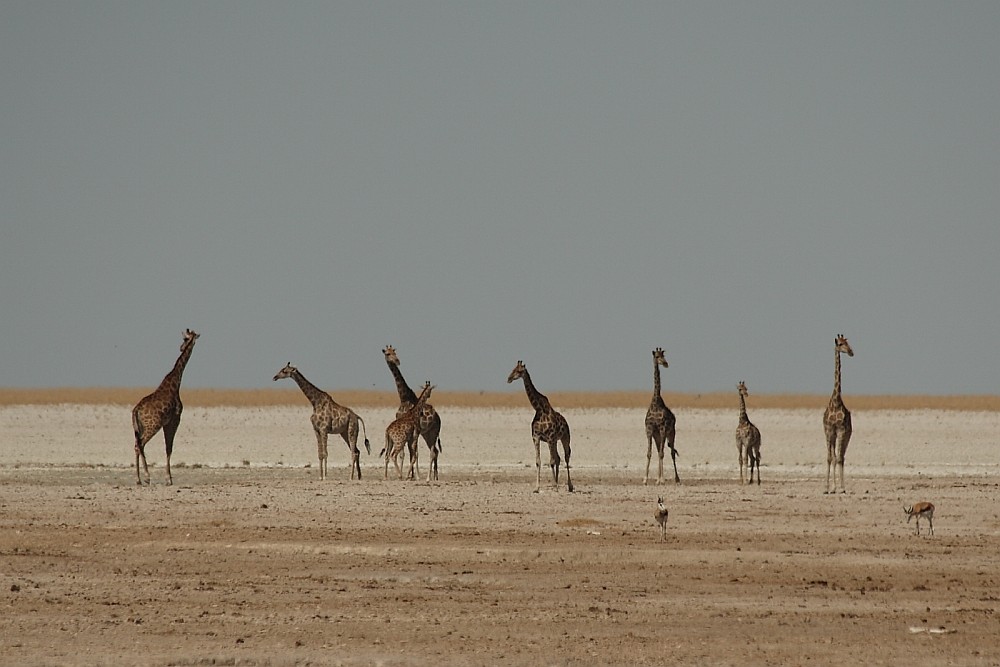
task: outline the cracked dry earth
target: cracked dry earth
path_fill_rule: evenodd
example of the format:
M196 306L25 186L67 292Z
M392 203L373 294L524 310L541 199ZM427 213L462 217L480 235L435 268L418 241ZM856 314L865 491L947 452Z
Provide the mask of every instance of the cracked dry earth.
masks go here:
M577 493L545 488L533 495L534 467L505 470L442 469L442 481L432 484L367 478L358 484L337 473L320 483L315 469L183 468L174 471L175 487L166 487L156 467L151 488L136 488L128 467L79 466L0 469L0 663L66 665L425 665L456 664L574 665L749 664L986 665L1000 663L1000 516L997 481L988 477L877 476L849 478L850 494L825 497L820 479L773 475L759 487L741 487L730 478L686 479L680 486L644 487L632 471L576 470ZM934 499L936 536L917 536L900 509L916 499ZM661 543L652 512L661 493L671 511L666 542Z

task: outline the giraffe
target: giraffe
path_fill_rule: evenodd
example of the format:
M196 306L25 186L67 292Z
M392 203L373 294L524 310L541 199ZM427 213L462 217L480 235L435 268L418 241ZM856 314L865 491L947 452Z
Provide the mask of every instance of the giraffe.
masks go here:
M665 404L661 396L661 387L659 366L667 368L668 364L665 358L663 349L659 347L652 351L654 368L654 388L651 402L645 418L645 427L647 439L647 465L644 485L648 484L653 443L655 439L659 461L657 485L662 484L663 474L664 441L670 449L675 475L675 484L680 482L676 464L677 452L674 445L675 437L675 416Z
M339 434L348 446L351 453L351 479L361 479L360 452L357 443L360 422L361 427L365 428L364 422L353 410L337 403L331 396L308 381L296 367L288 363L274 376L273 381L291 377L298 385L313 407L311 420L317 440L320 480L327 479L327 434ZM370 456L370 444L365 430L364 446Z
M408 479L414 479L414 467L416 459L413 453L417 446L417 441L420 431L420 423L423 409L434 387L427 381L420 395L412 406L387 427L385 438L385 447L382 452L385 456L385 469L384 478L388 480L388 467L391 459L396 468L399 478L402 479L402 467L399 461L399 457L403 452L404 447L410 450L410 470ZM430 471L427 478L430 482Z
M434 480L438 480L438 456L442 449L440 438L441 420L433 406L425 403L421 410L419 418L419 435L422 436L430 451L430 460L427 481L431 481L432 474ZM395 350L391 345L387 345L383 350L386 362L394 378L400 402L396 417L400 417L416 404L418 398L416 394L407 384L399 368L400 361ZM411 458L415 458L418 450L415 440L410 454ZM419 476L419 464L417 460L416 471Z
M140 459L145 473L145 483L150 485L150 477L144 450L145 445L162 428L164 435L166 450L166 464L167 484L172 485L170 462L175 434L179 425L183 407L179 392L183 372L190 357L199 334L188 328L184 333L179 356L173 368L164 378L156 390L139 401L132 410L132 421L134 434L135 464L137 476L137 485L141 486L143 482L139 467Z
M534 492L538 493L540 489L540 441L548 442L550 453L550 467L552 471L554 485L558 487L560 461L557 444L562 443L565 457L567 485L568 492L573 492L574 488L570 475L571 438L568 423L562 415L553 409L547 397L539 392L534 386L523 362L519 360L507 379L509 384L518 379L523 379L525 390L531 404L536 411L530 427L536 455L536 487Z
M841 394L841 352L853 358L854 353L846 338L841 334L835 338L835 364L834 389L828 406L824 414L824 427L827 445L828 462L827 493L835 493L837 489L837 474L839 470L840 493L846 493L844 478L844 459L852 433L851 414L843 402Z
M739 456L741 484L753 483L753 472L755 467L757 471L757 482L760 486L760 475L759 471L761 438L759 430L748 418L746 411L745 397L749 395L745 382L740 381L737 386L740 398L740 408L739 423L736 430L736 440ZM745 479L744 471L749 462L749 480Z

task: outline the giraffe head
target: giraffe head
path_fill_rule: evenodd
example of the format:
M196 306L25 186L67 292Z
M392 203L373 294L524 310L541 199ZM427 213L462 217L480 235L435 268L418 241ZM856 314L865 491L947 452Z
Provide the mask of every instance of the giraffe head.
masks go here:
M665 358L665 354L663 348L657 347L652 353L654 360L654 364L657 365L663 366L664 368L668 368L668 364Z
M193 344L200 336L200 334L198 334L194 331L190 329L186 329L183 335L183 340L179 350L183 350L189 345Z
M740 395L744 397L748 396L748 390L744 381L740 381L738 384L738 391Z
M418 404L426 402L430 397L432 391L434 387L429 381L425 381L425 384L422 391L418 397Z
M522 360L518 360L516 365L509 375L507 382L511 383L516 380L522 378L526 372L526 368Z
M297 372L297 368L295 367L289 362L286 366L279 371L273 378L274 382L281 379L291 377Z
M383 350L386 362L396 367L400 366L400 361L396 353L395 349L391 346L386 346Z
M854 355L853 351L845 336L839 334L835 340L835 349L837 353L846 353L849 357L853 357Z

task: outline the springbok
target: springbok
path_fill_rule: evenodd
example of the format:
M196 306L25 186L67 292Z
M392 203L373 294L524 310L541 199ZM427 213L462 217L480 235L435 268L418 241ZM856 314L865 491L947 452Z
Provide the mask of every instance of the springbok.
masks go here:
M920 502L908 507L904 507L904 512L907 517L907 523L909 523L911 518L916 517L916 535L920 534L919 522L922 516L927 519L929 526L930 534L934 535L933 522L933 516L935 508L933 504L929 502Z
M662 497L658 497L658 502L657 509L654 513L654 517L660 527L661 533L661 541L666 541L666 526L668 518L668 510L664 503Z

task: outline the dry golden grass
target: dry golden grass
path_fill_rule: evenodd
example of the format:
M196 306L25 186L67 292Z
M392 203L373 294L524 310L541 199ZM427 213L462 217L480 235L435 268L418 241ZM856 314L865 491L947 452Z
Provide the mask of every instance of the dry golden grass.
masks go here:
M0 405L103 404L120 404L133 405L154 388L0 388ZM984 395L929 396L923 395L889 395L881 396L847 395L844 400L852 410L927 409L1000 412L1000 396ZM307 401L298 389L194 389L182 389L184 405L206 407L226 406L243 407L301 405ZM648 390L609 392L551 392L548 397L557 408L634 408L647 406L651 396ZM435 391L433 403L440 407L502 408L530 407L522 389L506 392L464 391ZM698 394L665 392L664 400L672 408L738 409L738 398L735 391ZM828 395L796 394L753 394L751 409L777 408L790 409L800 408L822 409L829 399ZM395 391L344 390L330 392L339 403L353 407L395 407L399 401Z

